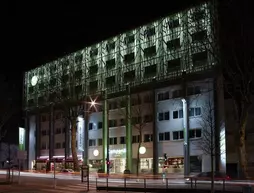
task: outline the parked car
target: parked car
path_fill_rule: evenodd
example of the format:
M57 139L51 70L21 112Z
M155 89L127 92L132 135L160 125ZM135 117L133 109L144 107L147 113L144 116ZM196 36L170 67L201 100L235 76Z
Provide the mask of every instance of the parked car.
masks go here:
M185 179L186 184L187 183L191 183L191 178L193 181L194 184L194 181L211 181L212 177L212 172L203 172L196 175ZM231 177L226 174L227 173L221 172L214 172L214 181L224 181L224 180L226 181L231 180Z
M61 172L59 173L68 174L74 174L74 171L71 169L63 169L59 171Z

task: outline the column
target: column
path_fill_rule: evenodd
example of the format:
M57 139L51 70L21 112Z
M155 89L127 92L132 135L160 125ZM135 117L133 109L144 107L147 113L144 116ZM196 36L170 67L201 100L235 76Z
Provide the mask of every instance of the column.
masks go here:
M55 146L54 141L55 141L54 138L54 129L55 131L54 126L54 109L53 104L51 104L50 109L49 125L49 160L51 160L53 158L54 154L54 144Z
M36 160L40 155L41 145L41 128L40 113L38 108L36 114L36 119L34 120L36 120L35 137L36 143L35 156Z
M126 169L132 171L132 132L131 115L131 99L130 90L130 86L128 83L126 86Z
M65 161L70 155L70 127L69 122L67 118L65 118Z
M153 124L153 173L154 175L158 174L158 140L157 123L157 99L155 89L156 83L154 78L153 80L153 88L152 92L153 104L153 115L154 119Z
M189 134L189 110L187 98L187 92L186 79L186 75L185 71L182 75L182 93L183 113L183 122L184 140L183 146L184 150L184 175L187 176L190 174L190 151Z
M184 175L187 176L189 175L190 171L190 156L189 133L189 128L188 119L189 121L188 114L188 107L186 99L182 99L183 105L183 123L184 129L183 127L184 133L184 164Z
M29 126L29 115L28 111L25 111L25 121L24 119L25 123L25 149L27 152L27 158L25 162L25 168L23 169L29 169L29 155L30 153L29 148L30 150L29 145L30 145L29 140L29 135L30 131Z
M106 163L109 158L109 136L108 119L108 109L107 96L107 92L106 89L103 93L103 99L104 97L103 106L103 169L106 174L108 172L107 163Z
M88 159L88 155L89 143L88 145L89 136L88 138L89 132L89 106L86 101L85 106L84 110L85 109L84 115L83 117L85 118L84 125L84 131L83 135L84 139L83 150L83 163L84 165L88 165L89 164Z

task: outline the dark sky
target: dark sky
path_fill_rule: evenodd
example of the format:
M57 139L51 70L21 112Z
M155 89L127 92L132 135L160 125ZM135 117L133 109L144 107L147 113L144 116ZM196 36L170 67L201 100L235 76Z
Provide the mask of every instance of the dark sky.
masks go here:
M173 11L177 10L183 6L186 6L203 0L177 0L166 6L160 3L156 5L153 1L149 2L116 1L118 4L103 2L93 1L86 5L80 1L62 1L58 4L42 3L33 3L22 1L18 1L11 7L10 14L12 18L11 26L9 34L11 43L9 45L11 49L15 48L18 52L14 60L17 70L26 70L43 64L67 53L75 51L93 43L125 31L134 27L145 23L156 18L166 15Z

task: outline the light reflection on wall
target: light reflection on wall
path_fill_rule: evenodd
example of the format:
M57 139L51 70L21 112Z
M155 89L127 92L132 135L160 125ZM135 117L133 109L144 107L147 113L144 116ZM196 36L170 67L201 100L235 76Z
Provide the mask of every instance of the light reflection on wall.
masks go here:
M220 136L220 166L221 170L227 171L226 170L226 139L225 128L225 124L223 123L222 127L221 125Z
M84 151L84 119L82 117L78 117L77 132L77 136L78 150L80 151Z

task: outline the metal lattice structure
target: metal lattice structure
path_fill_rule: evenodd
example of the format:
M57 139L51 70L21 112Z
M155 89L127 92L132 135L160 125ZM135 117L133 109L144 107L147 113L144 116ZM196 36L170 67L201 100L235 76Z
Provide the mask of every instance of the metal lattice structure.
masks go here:
M24 93L25 107L30 108L48 105L57 95L62 100L68 98L75 100L81 100L84 96L96 94L107 88L108 94L123 91L127 82L133 87L151 82L154 78L158 81L163 81L177 78L181 76L183 71L187 74L205 71L212 68L216 63L214 59L215 48L214 33L214 10L211 3L204 3L153 22L91 46L39 67L30 71L25 74ZM32 85L31 81L36 75L36 85Z

